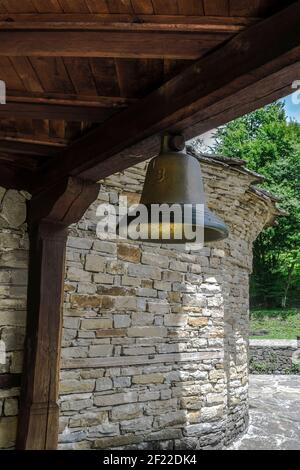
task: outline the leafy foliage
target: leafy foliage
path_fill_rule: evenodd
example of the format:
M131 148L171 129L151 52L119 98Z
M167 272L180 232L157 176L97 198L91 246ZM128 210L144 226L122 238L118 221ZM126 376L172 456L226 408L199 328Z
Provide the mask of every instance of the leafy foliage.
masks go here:
M300 306L300 126L295 122L288 122L282 102L276 102L227 124L217 130L215 135L216 143L210 150L216 153L245 160L249 168L265 176L265 181L261 184L264 188L281 197L280 206L288 212L289 216L280 218L276 226L268 228L259 236L254 245L254 267L251 282L251 305L256 306L270 307L283 306Z

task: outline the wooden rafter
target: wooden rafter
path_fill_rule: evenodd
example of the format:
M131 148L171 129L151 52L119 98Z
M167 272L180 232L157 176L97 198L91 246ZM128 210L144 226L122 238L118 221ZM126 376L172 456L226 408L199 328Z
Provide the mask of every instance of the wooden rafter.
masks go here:
M212 128L255 108L287 94L293 80L299 76L300 68L300 32L298 19L300 15L300 0L274 16L255 25L240 33L223 46L198 61L150 95L108 120L67 149L57 159L53 159L43 170L47 177L48 183L70 174L96 181L101 178L125 168L149 157L149 149L157 151L157 140L143 140L166 130L185 132L187 137L192 137ZM142 142L138 148L119 154L125 149L138 142ZM41 183L46 184L41 175L38 179Z
M79 29L102 30L106 29L115 30L150 31L152 30L169 31L199 31L222 32L234 33L243 29L251 24L258 22L260 18L244 17L207 16L161 15L148 15L104 14L66 13L62 14L44 13L43 15L37 14L28 14L17 13L8 15L0 14L0 27L12 29L38 29L42 28L55 29Z
M111 30L102 30L98 31L88 30L38 30L31 29L21 30L4 29L0 30L0 56L21 57L25 56L36 57L56 57L58 53L62 57L104 57L127 58L156 58L177 59L197 59L210 49L218 45L230 37L232 33L222 32L218 33L200 32L183 32L174 30L170 32L164 31L131 31L126 28L117 31Z
M14 117L20 119L24 118L39 119L46 119L63 120L75 122L87 121L94 122L101 122L107 119L115 113L118 112L118 108L112 108L97 106L89 106L87 102L85 105L52 104L40 103L26 103L17 101L15 102L8 102L0 106L0 118L9 118Z

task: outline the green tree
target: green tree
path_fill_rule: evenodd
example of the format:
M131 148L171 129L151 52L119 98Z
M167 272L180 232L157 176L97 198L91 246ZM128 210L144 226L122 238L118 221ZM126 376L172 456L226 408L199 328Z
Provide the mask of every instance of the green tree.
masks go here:
M275 226L268 228L259 236L254 245L254 261L253 274L251 280L251 304L269 307L292 304L296 306L300 306L300 167L300 126L294 122L288 122L282 102L276 102L227 124L216 131L216 145L210 150L216 153L245 160L249 168L265 176L265 181L260 185L281 198L280 207L288 212L289 216L280 218Z

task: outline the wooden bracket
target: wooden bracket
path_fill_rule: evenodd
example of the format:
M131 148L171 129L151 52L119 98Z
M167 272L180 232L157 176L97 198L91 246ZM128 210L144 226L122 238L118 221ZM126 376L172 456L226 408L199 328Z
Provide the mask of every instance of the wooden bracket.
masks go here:
M68 233L68 226L80 220L86 210L97 197L99 192L99 185L70 177L50 190L41 193L33 197L29 204L28 215L30 246L27 311L27 321L23 370L16 447L20 449L53 449L57 447L59 413L57 402L58 396L60 355L61 349L62 313L66 244Z

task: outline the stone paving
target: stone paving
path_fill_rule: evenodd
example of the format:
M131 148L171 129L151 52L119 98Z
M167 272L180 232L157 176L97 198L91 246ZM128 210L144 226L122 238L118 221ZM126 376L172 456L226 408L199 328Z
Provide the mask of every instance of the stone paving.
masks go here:
M242 437L229 447L230 450L300 450L300 376L292 375L252 375L250 378L250 424L248 430Z

